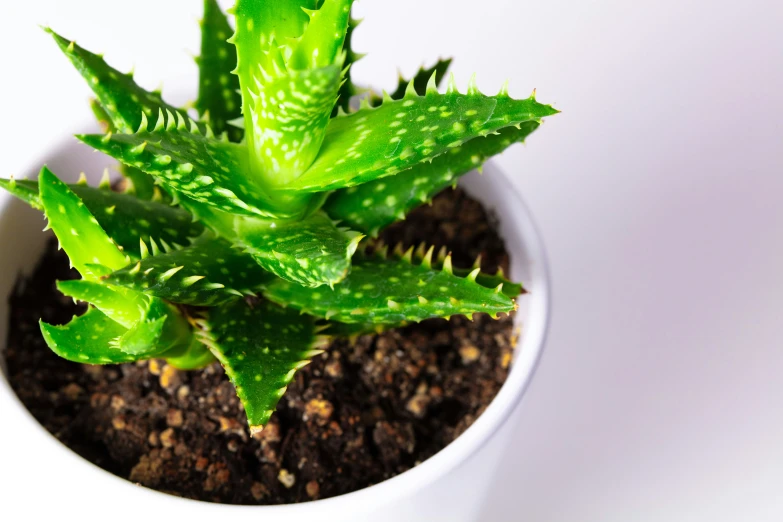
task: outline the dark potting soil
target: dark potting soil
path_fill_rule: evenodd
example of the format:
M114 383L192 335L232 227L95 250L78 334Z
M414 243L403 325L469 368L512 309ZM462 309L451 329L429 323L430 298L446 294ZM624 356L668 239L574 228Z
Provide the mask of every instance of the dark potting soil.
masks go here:
M39 319L60 325L84 309L56 291L55 280L79 277L52 243L31 278L19 280L11 302L10 330L6 355L10 383L24 404L47 430L84 458L121 477L164 492L205 501L245 504L291 503L339 495L375 484L413 467L442 449L473 423L497 393L507 375L512 353L512 322L509 316L497 321L477 313L474 323L462 317L434 320L377 335L361 336L354 344L344 341L334 342L323 355L298 372L266 429L250 438L243 409L219 363L200 371L182 372L157 361L111 366L91 366L68 362L54 355L45 345L38 326ZM469 267L481 252L485 271L508 266L507 254L491 220L479 204L459 189L447 191L382 234L387 243L413 245L422 241L450 247L456 267Z

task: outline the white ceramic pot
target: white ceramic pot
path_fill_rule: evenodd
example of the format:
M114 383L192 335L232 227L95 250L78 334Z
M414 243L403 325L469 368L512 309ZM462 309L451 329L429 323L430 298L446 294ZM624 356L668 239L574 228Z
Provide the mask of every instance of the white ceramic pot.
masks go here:
M115 520L141 520L153 513L159 517L170 514L186 520L221 520L224 516L292 522L332 521L453 521L478 519L484 492L491 487L493 467L509 442L495 435L520 400L532 376L544 344L549 314L549 281L544 248L528 210L506 178L489 163L483 175L474 172L462 179L462 186L496 215L511 258L511 278L522 281L530 293L520 298L520 309L515 319L521 332L510 374L502 389L480 418L454 442L422 464L394 478L368 488L334 498L293 505L273 506L229 506L184 500L135 485L102 470L73 453L42 428L17 399L5 378L0 379L0 478L4 484L3 512L15 513L15 506L29 517L70 511L84 520L99 520L108 516ZM9 314L7 298L19 273L29 272L36 263L48 236L40 231L45 224L40 213L4 193L0 195L0 345L4 350ZM42 158L65 181L74 181L80 171L86 171L93 185L105 166L114 165L112 160L71 141ZM34 163L27 175L33 177L42 163Z

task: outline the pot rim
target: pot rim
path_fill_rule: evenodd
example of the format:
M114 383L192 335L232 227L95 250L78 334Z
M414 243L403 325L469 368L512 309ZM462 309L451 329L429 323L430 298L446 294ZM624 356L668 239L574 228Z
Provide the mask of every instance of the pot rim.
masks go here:
M518 191L505 175L490 160L484 170L491 173L481 179L500 185L499 190L518 209L514 223L500 222L500 228L513 227L522 239L531 265L530 286L535 290L527 295L528 311L524 318L524 334L514 349L514 360L506 380L487 408L466 431L433 456L413 468L379 483L359 490L334 497L293 504L271 505L242 505L220 504L183 498L145 487L140 487L91 463L60 442L39 423L21 402L9 384L5 371L0 372L0 394L10 396L12 400L0 400L8 405L4 412L4 422L17 428L26 425L49 436L38 439L48 440L59 446L57 454L63 456L60 464L75 473L87 474L112 486L116 496L126 502L141 501L147 508L166 502L179 502L178 509L192 509L205 510L222 509L262 511L271 516L311 515L324 517L325 513L343 513L354 511L359 506L375 508L407 496L425 487L458 467L479 450L506 422L524 394L534 374L544 348L549 325L551 308L551 288L549 266L543 240L528 208ZM46 157L50 160L68 153L75 146L72 142L63 140L49 150L55 151ZM13 197L4 192L0 197L0 221L6 215ZM36 162L26 172L34 172L46 162ZM4 338L0 343L0 360L6 347ZM515 327L519 327L522 319L520 313L515 320ZM58 465L47 461L47 466ZM90 467L101 473L93 473Z

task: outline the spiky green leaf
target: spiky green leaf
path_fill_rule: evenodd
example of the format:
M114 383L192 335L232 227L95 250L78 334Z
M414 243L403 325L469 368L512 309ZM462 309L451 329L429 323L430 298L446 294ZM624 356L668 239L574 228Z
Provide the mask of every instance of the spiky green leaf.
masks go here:
M34 209L42 211L44 210L40 199L37 182L23 179L19 180L12 177L8 179L0 178L0 187L6 190L12 195L25 202Z
M144 317L114 343L122 351L140 358L147 358L159 356L166 356L170 353L178 355L184 351L193 342L193 333L190 325L177 308L161 299L154 297L146 297L148 304L144 311Z
M153 176L167 188L197 203L205 204L230 213L271 217L289 217L301 214L301 205L290 215L282 206L274 207L265 193L248 177L247 150L241 145L221 142L183 129L166 131L161 129L133 134L91 135L77 135L78 139L128 165L133 166Z
M304 10L316 8L316 0L238 0L232 11L236 18L236 32L229 41L236 46L237 66L235 71L239 78L242 95L246 134L246 141L250 143L254 142L252 117L255 105L251 92L256 92L258 88L257 81L263 81L258 76L264 72L276 70L274 62L278 60L277 69L281 69L284 65L281 54L276 51L280 42L284 43L300 37L310 19Z
M152 308L149 319L140 322L132 329L128 329L111 319L96 308L90 308L83 316L75 317L67 325L55 326L40 321L40 326L47 345L59 356L72 361L89 364L108 364L125 363L160 356L165 356L169 353L176 357L186 353L179 344L189 345L193 340L189 330L185 331L187 324L157 312L171 309L161 301L159 308Z
M76 362L88 364L109 364L130 362L137 360L135 356L127 354L112 345L113 341L123 335L128 330L95 308L90 308L83 316L76 317L68 324L61 326L50 325L41 321L40 325L44 339L49 347L60 357Z
M87 279L95 277L86 264L99 264L112 269L118 269L128 264L129 260L106 233L78 196L74 193L48 169L44 166L39 177L40 198L50 227L54 232L74 267Z
M300 37L310 19L304 9L317 7L315 0L238 0L232 11L236 19L236 31L228 41L236 46L237 64L235 72L239 78L241 88L246 132L252 133L254 127L252 117L254 106L253 97L249 94L258 90L257 77L262 71L274 70L273 60L282 59L279 53L274 52L278 46L278 41L283 42ZM253 142L252 134L248 133L247 142Z
M172 302L198 306L216 306L257 292L263 283L270 281L274 276L259 266L251 256L238 250L222 239L208 239L204 238L183 249L149 257L104 277L102 282L129 288L165 299Z
M183 351L192 340L191 328L178 309L155 297L150 297L131 289L83 280L58 281L58 289L66 295L91 304L111 319L127 330L110 342L112 346L139 359L152 357L171 350Z
M229 122L241 116L241 96L238 76L231 74L236 65L236 53L234 47L227 41L232 33L228 20L216 0L204 0L204 14L201 24L201 53L197 61L199 68L199 94L195 106L202 118L208 114L208 120L215 133L227 132L230 140L236 142L241 141L243 133L240 129L229 125Z
M404 99L395 101L388 99L378 108L365 107L357 112L330 120L325 139L319 155L308 171L284 188L291 191L323 191L353 186L398 173L462 145L469 140L530 121L535 121L558 112L550 106L540 104L532 97L522 100L513 100L504 91L493 97L482 95L472 83L467 94L459 94L452 85L447 93L441 94L432 86L424 96L418 96L411 89Z
M115 242L122 247L124 252L137 259L141 256L140 239L148 243L154 242L163 249L178 248L189 244L205 231L202 223L194 222L192 215L185 210L162 203L142 200L131 195L93 188L86 185L72 186L74 191L82 200L101 225Z
M85 184L71 184L67 187L78 196L111 239L120 246L123 252L137 260L140 256L140 239L149 244L152 241L165 249L167 244L173 248L190 244L192 240L204 232L203 224L194 221L189 213L181 209L157 202L143 201L131 195L92 187ZM39 195L39 186L37 181L26 180L0 179L0 186L38 210L44 210Z
M304 32L293 48L288 64L291 68L299 70L315 69L332 65L338 61L339 54L343 47L345 36L349 26L351 7L354 0L323 0L318 10L306 11L310 19Z
M436 157L431 163L421 163L392 177L379 179L360 185L336 191L328 199L323 209L334 219L339 220L357 230L376 236L380 230L398 220L403 219L410 210L431 199L446 187L454 184L459 177L482 165L486 159L501 152L511 144L522 141L540 125L536 122L525 122L519 128L510 127L488 136L471 140L460 146L450 149L449 153Z
M275 281L266 287L264 295L278 304L293 307L307 313L330 320L348 323L398 324L408 321L419 321L430 318L484 312L495 316L501 312L514 311L515 303L498 289L487 289L474 281L478 271L464 278L452 274L450 258L442 270L430 268L427 262L416 264L405 258L390 258L358 255L354 260L350 275L333 289L327 288L308 288L282 280Z
M165 351L161 346L160 341L163 333L164 327L168 317L164 316L151 319L146 319L139 322L131 328L117 340L115 341L115 345L123 352L134 356L139 359L153 357Z
M344 228L339 228L321 211L303 220L297 221L269 221L257 219L238 220L235 227L236 237L232 241L252 256L265 269L282 278L306 286L318 286L324 284L334 285L346 276L351 266L351 257L363 235Z
M238 61L237 71L242 89L245 137L252 151L252 171L270 184L286 183L306 170L317 154L324 137L326 126L338 95L344 58L341 51L350 15L351 0L326 0L318 11L313 11L316 1L266 0L240 0L236 5L237 31L232 40L237 47Z
M311 358L321 352L320 348L326 340L316 334L314 319L290 309L285 309L268 302L260 303L251 308L242 300L210 311L206 329L202 331L201 338L224 367L235 387L246 412L251 431L260 431L267 422L297 370L308 363Z
M257 90L251 90L252 106L251 122L245 121L248 145L253 150L254 170L270 185L287 183L306 170L315 158L326 134L326 129L337 95L341 78L341 64L300 71L294 70L273 76L258 84Z
M143 296L135 292L121 288L101 288L96 285L75 282L62 284L75 297L93 302L115 320L120 321L131 328L112 341L113 346L137 358L155 355L191 342L191 332L187 322L176 309L157 298ZM48 169L44 168L39 177L40 198L50 225L73 264L85 278L91 281L96 280L103 274L102 267L117 270L127 265L129 260L109 237L78 196L74 193ZM132 309L137 306L141 307L140 314ZM95 270L94 265L99 265L102 270Z
M67 280L57 282L57 289L65 295L77 300L89 303L99 309L106 315L126 328L131 328L144 318L148 302L142 295L122 288L108 286L95 281L81 280Z
M187 113L164 102L159 94L147 91L136 84L131 74L124 74L109 66L102 57L91 52L60 36L48 27L46 31L52 35L55 41L86 81L97 97L103 109L120 132L135 132L142 123L142 113L151 123L156 123L159 114L165 115L162 123L169 124L170 114L175 114L188 120ZM197 127L203 132L207 129L204 124L198 122Z

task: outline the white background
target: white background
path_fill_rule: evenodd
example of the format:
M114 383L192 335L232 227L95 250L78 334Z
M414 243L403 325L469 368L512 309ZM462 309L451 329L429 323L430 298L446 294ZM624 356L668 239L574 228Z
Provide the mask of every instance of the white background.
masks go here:
M579 521L783 521L783 154L783 7L779 1L559 0L361 0L354 11L367 19L356 34L356 49L371 53L353 69L358 81L393 89L398 64L406 74L442 55L456 57L453 69L462 87L475 70L481 90L495 91L508 76L513 96L525 96L536 86L539 100L553 103L564 112L552 118L523 146L514 147L499 159L532 207L549 250L554 281L554 311L551 334L539 372L514 417L514 439L491 487L482 520ZM186 53L197 51L200 1L8 0L0 17L1 175L20 172L78 122L89 118L86 86L37 24L50 24L89 49L105 51L108 61L122 70L136 64L137 78L146 87L178 82L197 73ZM46 491L34 497L45 503Z

